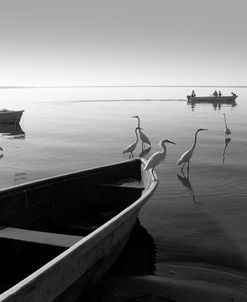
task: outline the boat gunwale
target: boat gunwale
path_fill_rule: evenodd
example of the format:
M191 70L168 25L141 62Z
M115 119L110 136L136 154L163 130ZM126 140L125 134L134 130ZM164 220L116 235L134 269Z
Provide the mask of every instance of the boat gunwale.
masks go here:
M0 188L0 195L4 193L12 192L16 190L28 188L29 186L47 183L49 183L49 181L53 181L59 180L68 176L73 177L79 176L83 174L87 174L88 172L92 172L92 174L97 171L105 168L109 168L119 165L124 165L125 163L129 163L141 160L145 165L145 160L141 159L134 159L134 160L118 162L113 164L95 167L76 171L63 173L58 175L46 177L44 178L32 180L24 183L11 186L3 188Z
M148 177L150 183L147 189L148 190L144 190L144 194L134 202L112 218L92 232L83 238L51 260L19 282L13 286L8 289L0 295L0 301L4 301L12 296L16 295L19 290L25 289L25 287L30 285L35 279L39 278L53 267L56 265L58 265L72 254L79 250L79 248L85 245L85 251L89 251L91 247L95 245L97 241L102 240L102 233L107 234L111 232L112 226L116 225L120 225L124 217L133 215L137 211L138 212L143 204L151 197L158 185L158 180L156 174L153 175L150 170L144 172ZM101 168L113 166L126 163L126 161L118 163L89 169L82 171L90 171ZM25 187L28 184L34 184L45 179L42 179L15 186L15 188ZM137 161L141 161L140 164L144 166L146 162L143 158L139 158L130 161L134 162ZM67 173L62 175L50 177L49 179L52 179L72 174L70 173ZM9 187L8 189L0 191L0 193L11 190ZM79 172L72 173L73 174L81 173ZM137 209L134 213L135 207ZM85 243L88 242L88 245Z

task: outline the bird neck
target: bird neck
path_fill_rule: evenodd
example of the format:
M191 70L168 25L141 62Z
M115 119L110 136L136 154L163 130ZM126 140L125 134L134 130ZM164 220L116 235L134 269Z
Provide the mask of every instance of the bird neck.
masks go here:
M165 144L161 144L162 151L160 152L165 153L166 151L166 145Z
M197 142L197 135L199 131L198 129L195 134L194 142L192 146L191 150L194 150L195 147Z
M137 129L135 130L136 138L136 144L138 141L138 136Z
M141 118L137 117L138 123L138 127L140 127L140 119Z

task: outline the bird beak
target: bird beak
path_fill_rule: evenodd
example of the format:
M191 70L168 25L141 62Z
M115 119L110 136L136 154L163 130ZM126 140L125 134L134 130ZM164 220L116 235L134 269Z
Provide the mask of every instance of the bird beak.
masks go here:
M137 116L131 116L131 118L137 118Z
M175 144L175 145L177 144L171 141L167 140L168 143Z
M206 131L209 129L202 129L200 130Z

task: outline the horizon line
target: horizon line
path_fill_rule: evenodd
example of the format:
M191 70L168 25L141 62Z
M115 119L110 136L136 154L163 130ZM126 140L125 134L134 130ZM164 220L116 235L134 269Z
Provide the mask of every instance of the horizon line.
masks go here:
M30 86L22 85L24 86L14 85L10 85L0 86L0 89L11 89L32 88L143 88L147 87L152 88L157 88L168 87L166 88L173 87L187 87L208 88L212 87L215 88L220 88L218 87L225 88L247 88L247 85L165 85L159 84L155 85L146 85L142 84L144 85L63 85L59 86L55 85L47 86L48 85L36 86Z

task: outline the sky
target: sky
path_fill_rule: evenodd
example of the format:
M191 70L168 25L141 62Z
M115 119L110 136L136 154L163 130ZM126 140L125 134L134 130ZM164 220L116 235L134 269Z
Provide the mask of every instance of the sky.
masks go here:
M47 86L108 85L243 85L247 85L246 77L247 65L247 37L246 33L247 23L246 13L247 9L247 0L241 0L149 0L80 0L0 0L0 86L16 85L21 86Z

